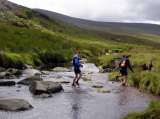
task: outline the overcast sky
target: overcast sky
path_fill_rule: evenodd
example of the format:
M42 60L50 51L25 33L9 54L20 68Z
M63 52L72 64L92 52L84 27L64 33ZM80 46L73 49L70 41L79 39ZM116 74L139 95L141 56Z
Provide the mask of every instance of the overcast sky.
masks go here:
M156 23L160 24L160 0L8 0L31 8L39 8L48 10L60 13L74 17L82 18L87 19L99 21L103 21L120 22L139 22Z

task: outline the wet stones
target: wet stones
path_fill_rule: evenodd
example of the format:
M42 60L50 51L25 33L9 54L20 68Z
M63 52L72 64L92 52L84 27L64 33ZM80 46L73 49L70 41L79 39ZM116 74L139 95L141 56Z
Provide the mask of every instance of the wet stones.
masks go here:
M70 72L72 70L62 67L54 67L56 68L52 69L52 71L57 72Z
M96 92L101 93L111 93L111 91L103 88L100 88L96 90L98 91Z
M36 81L32 82L32 83L29 87L30 92L35 95L40 95L49 94L48 97L50 97L50 94L57 93L63 90L63 88L61 84L59 83L54 82L50 81Z
M28 110L33 108L33 107L28 101L21 99L1 99L0 102L0 110L11 111L23 111Z
M72 82L69 81L60 81L61 84L68 84Z
M8 68L10 69L4 70L1 72L0 73L0 79L12 79L17 77L21 75L22 74L21 70L16 69L12 68Z
M0 81L0 86L15 86L16 84L16 82L14 81Z
M29 77L36 75L41 75L42 74L39 70L35 69L32 69L31 67L27 69L22 72Z
M91 87L96 88L103 88L103 86L101 85L94 85Z
M18 82L18 84L26 85L30 85L31 84L35 81L42 81L43 79L39 77L41 76L32 76L30 77L29 77Z

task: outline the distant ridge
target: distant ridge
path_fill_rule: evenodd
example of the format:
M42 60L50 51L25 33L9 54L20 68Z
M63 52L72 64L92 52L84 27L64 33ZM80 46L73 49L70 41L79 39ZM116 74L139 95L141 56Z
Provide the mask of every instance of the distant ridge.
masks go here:
M77 26L81 28L83 28L91 30L102 31L111 32L115 32L119 33L119 32L123 33L132 34L147 33L151 34L160 35L160 25L153 24L141 23L129 23L113 22L100 22L87 20L76 18L71 17L54 12L49 11L40 9L35 9L35 11L37 11L48 16L53 19L60 20L67 23Z

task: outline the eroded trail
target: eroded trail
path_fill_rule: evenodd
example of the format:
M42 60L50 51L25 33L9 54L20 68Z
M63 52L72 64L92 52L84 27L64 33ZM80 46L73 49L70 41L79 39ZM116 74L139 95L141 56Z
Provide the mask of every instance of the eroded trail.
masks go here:
M108 81L108 74L93 73L91 74L87 74L86 80L81 80L80 83L81 84L79 88L71 87L71 83L67 84L63 84L64 92L59 93L55 94L52 98L40 99L42 98L34 98L27 89L29 88L24 86L20 87L19 86L13 87L0 87L0 98L20 98L28 100L34 107L33 109L28 111L22 112L8 112L0 111L0 119L57 119L121 119L127 114L131 112L143 111L149 104L153 97L147 95L140 92L133 88L122 87L117 83L113 83ZM48 75L43 75L44 80L56 81L61 82L67 81L71 82L74 76L73 72L48 72Z

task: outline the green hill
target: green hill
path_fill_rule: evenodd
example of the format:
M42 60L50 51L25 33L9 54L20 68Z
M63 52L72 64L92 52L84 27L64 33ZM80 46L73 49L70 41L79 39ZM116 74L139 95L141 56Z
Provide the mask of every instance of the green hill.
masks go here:
M80 28L72 24L67 23L61 20L54 19L47 15L37 11L17 5L8 1L2 0L0 6L0 39L1 61L0 65L4 67L14 67L18 64L29 64L31 65L53 67L59 65L63 65L69 63L72 57L73 53L76 48L80 48L83 56L89 60L98 64L100 64L99 58L103 56L108 52L119 52L128 51L139 48L140 49L148 48L151 49L155 49L159 48L159 44L153 40L146 40L144 36L142 38L121 34L120 35L89 29Z

